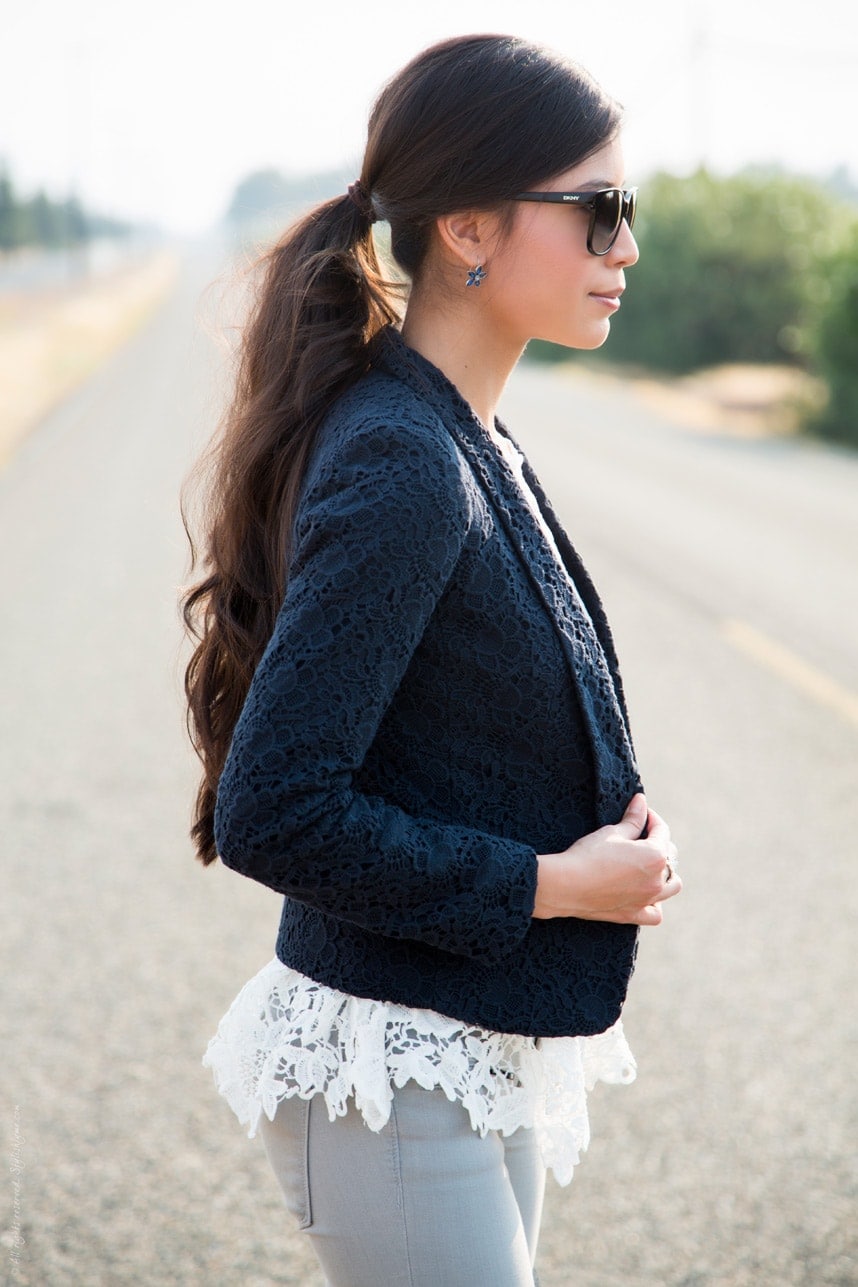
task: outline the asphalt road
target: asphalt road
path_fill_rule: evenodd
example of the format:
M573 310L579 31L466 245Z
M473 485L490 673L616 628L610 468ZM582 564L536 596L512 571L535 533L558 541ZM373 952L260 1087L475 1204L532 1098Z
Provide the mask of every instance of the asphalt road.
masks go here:
M672 822L686 887L659 930L646 930L625 1021L640 1070L635 1086L597 1089L592 1098L593 1143L570 1188L550 1186L540 1261L542 1287L763 1287L858 1283L855 1046L858 742L858 458L795 442L746 442L669 427L625 396L522 367L513 379L504 408L602 590L617 638L645 781L652 804ZM213 304L200 298L214 261L193 260L163 311L90 384L36 430L0 478L0 676L0 847L3 856L0 1124L4 1149L0 1280L35 1285L194 1284L240 1287L321 1283L282 1207L258 1141L249 1144L198 1062L208 1038L239 985L272 955L279 899L222 868L205 872L192 862L186 829L194 770L182 738L176 593L187 559L176 503L181 477L217 414L225 360L207 332Z

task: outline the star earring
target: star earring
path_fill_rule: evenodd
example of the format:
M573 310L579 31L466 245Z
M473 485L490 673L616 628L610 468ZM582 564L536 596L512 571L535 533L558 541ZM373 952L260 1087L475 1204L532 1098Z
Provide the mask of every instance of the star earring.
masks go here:
M479 287L481 283L487 275L487 271L483 269L481 265L477 265L476 267L468 272L466 286L475 286Z

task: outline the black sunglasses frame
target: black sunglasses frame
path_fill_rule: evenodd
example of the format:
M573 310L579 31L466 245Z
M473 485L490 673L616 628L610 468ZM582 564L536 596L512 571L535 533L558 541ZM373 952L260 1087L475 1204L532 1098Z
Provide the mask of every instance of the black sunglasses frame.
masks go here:
M597 190L571 192L541 191L519 193L512 199L516 201L538 202L570 205L590 212L590 217L586 243L588 252L596 256L603 256L611 250L619 235L623 220L632 228L636 212L637 189L606 188ZM619 217L610 219L614 229L608 234L609 238L603 249L594 249L593 237L600 214L604 214L608 201L615 202L619 193L620 199L612 215L619 209Z

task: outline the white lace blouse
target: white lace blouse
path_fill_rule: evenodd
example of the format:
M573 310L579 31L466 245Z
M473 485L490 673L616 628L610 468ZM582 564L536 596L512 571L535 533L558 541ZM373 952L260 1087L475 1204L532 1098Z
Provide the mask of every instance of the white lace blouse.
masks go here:
M587 1093L597 1081L620 1083L633 1081L636 1067L619 1022L599 1036L536 1039L484 1030L426 1010L351 996L312 981L275 958L245 985L220 1023L202 1061L213 1073L216 1086L253 1138L263 1112L272 1120L282 1098L323 1096L330 1119L344 1115L352 1098L368 1127L378 1132L389 1119L393 1090L412 1080L425 1089L442 1088L449 1099L462 1102L473 1128L483 1135L493 1129L507 1135L522 1126L534 1128L544 1164L566 1185L589 1140Z

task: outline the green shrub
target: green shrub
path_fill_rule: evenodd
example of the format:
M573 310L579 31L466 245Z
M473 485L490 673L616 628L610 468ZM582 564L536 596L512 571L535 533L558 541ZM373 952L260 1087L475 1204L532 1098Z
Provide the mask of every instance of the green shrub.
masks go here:
M808 421L808 428L830 439L858 445L858 220L855 220L844 244L829 257L820 281L823 302L812 337L812 361L815 368L828 384L829 394L828 404Z

